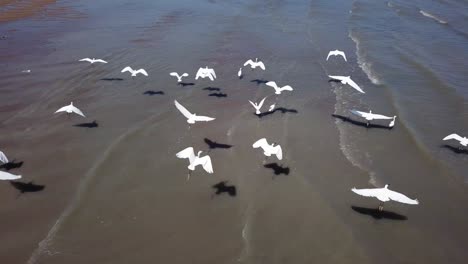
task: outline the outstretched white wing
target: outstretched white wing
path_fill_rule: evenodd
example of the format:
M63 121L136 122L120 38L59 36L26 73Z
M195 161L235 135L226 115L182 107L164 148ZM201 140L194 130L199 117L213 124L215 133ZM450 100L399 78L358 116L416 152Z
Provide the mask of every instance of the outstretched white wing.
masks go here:
M189 147L185 149L177 153L176 152L176 157L181 158L188 158L190 163L191 164L192 164L195 158L194 149L191 147Z
M265 70L265 66L263 62L259 61L257 64L262 70Z
M196 80L200 77L203 76L203 72L202 68L199 68L199 69L196 74L195 80Z
M93 62L96 62L106 63L108 62L101 59L98 59Z
M216 78L216 75L214 69L208 69L207 72L208 74L214 76L212 77Z
M73 112L84 117L86 116L83 114L81 110L74 106L69 106L72 112Z
M366 118L364 117L368 116L365 114L369 114L368 113L356 110L350 110L350 112L358 116Z
M347 59L345 53L343 51L339 51L339 53L338 54L342 56L347 63Z
M133 72L133 69L129 66L125 67L121 72L123 73L124 72L128 72L126 71L130 72Z
M293 88L291 86L287 85L285 86L284 86L280 88L279 89L280 93L282 91L293 91Z
M393 119L393 117L391 117L379 114L369 114L372 115L373 120L374 119L385 119L383 120L389 119Z
M148 73L143 69L139 69L139 70L134 73L136 74L140 73L146 76L148 76Z
M190 75L188 73L184 73L180 76L183 77L188 77Z
M282 160L283 155L282 154L282 149L280 145L278 145L273 148L278 159L278 160Z
M454 139L458 141L462 141L463 139L462 137L455 133L454 133L452 134L451 134L447 136L444 138L443 139L443 140L447 140Z
M71 105L67 105L67 106L62 107L55 112L56 113L60 112L64 112L68 110L70 106Z
M173 76L179 78L179 76L177 72L172 72L171 71L170 76Z
M248 100L251 105L256 109L257 109L257 105L251 101L249 100Z
M196 115L193 119L195 121L203 121L207 122L210 121L215 120L215 118L204 116L200 116Z
M333 78L331 79L336 79L341 81L348 78L345 76L333 76L329 75L328 77Z
M388 198L394 201L395 201L407 204L411 204L416 205L414 204L419 204L419 201L416 199L413 200L406 196L400 193L390 190L386 190Z
M0 180L14 180L19 179L23 176L19 175L15 175L7 172L1 171L0 172Z
M86 61L92 63L93 61L89 58L84 58L79 60L80 61Z
M174 101L175 105L178 110L188 119L189 119L194 115L192 114L183 106L175 100Z
M8 163L9 162L8 159L5 154L1 151L0 152L0 161L4 163Z
M351 79L350 77L348 80L348 84L352 87L358 91L362 93L366 93L352 80Z
M266 138L262 138L258 140L251 146L254 148L259 148L259 147L263 149L264 150L268 148L269 146L270 148L270 146L267 141Z
M360 189L352 188L352 190L353 192L362 196L369 197L376 197L380 194L382 190L381 188L367 189Z
M271 87L275 89L275 90L279 88L278 87L277 85L274 81L270 81L264 84L266 84L266 85Z
M254 62L250 59L248 60L244 63L244 66L250 65L251 67Z
M195 165L199 165L198 164L202 165L202 166L206 172L211 173L209 174L213 173L213 169L211 159L208 155L197 159L197 162L196 160Z
M266 97L262 99L258 105L259 110L262 106L263 106L264 102L267 97Z

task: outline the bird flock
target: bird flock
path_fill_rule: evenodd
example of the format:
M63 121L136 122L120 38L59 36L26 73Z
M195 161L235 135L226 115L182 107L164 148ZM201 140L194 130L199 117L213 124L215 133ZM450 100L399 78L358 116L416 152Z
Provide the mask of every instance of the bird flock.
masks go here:
M410 199L405 195L389 189L387 184L382 188L361 189L351 188L352 192L365 197L373 197L381 201L378 210L383 211L383 202L394 201L402 203L415 205L420 203L417 199ZM193 147L188 147L175 154L177 158L189 160L187 181L192 173L199 164L207 173L211 174L215 173L210 155L201 156L202 151L195 152ZM252 148L256 149L261 148L265 157L275 156L279 160L283 160L283 151L281 146L275 142L270 144L266 138L262 138L252 143ZM215 120L215 118L196 114L191 112L176 100L174 100L175 107L187 120L189 127L197 122L209 122ZM371 121L376 120L392 120L388 126L391 129L395 124L396 116L387 116L379 114L375 114L370 110L367 112L353 109L349 111L355 115L366 120L368 127ZM364 95L366 93L348 76L328 75L331 79L342 84L350 86ZM195 76L195 80L209 78L212 82L217 78L214 69L205 66L198 69ZM293 88L289 85L279 86L273 80L263 83L267 86L274 88L275 94L280 96L284 91L292 92ZM65 112L69 115L74 113L80 116L85 117L84 113L71 102L71 103L58 109L55 113ZM258 68L264 71L266 70L265 64L256 57L255 60L249 59L242 66L249 67L253 70ZM457 140L461 146L468 147L468 138L460 136L454 133L447 136L442 140ZM139 74L149 76L145 69L140 69L136 70L127 65L120 73L129 72L133 78ZM254 107L256 115L262 115L261 110L268 96L257 102L247 101ZM0 180L16 180L21 178L21 175L16 175L0 170ZM344 52L339 50L332 50L327 54L326 61L332 56L337 57L341 56L346 63L348 61ZM80 62L98 63L107 64L108 62L101 59L89 58L79 59ZM188 73L180 74L176 72L170 72L169 75L177 78L177 82L181 83L183 78L189 77ZM0 150L0 162L5 164L9 163L7 156ZM243 68L240 67L237 75L241 80L243 77ZM267 112L272 112L275 108L275 104L271 104Z

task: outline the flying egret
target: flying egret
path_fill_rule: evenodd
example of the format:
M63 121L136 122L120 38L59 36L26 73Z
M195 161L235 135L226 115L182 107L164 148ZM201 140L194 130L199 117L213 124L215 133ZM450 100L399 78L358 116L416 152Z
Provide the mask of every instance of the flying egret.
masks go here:
M7 172L1 171L0 172L0 180L16 180L21 178L23 176L19 175L15 175Z
M374 197L381 201L382 202L379 206L379 211L382 211L384 202L392 201L396 201L402 203L416 205L420 202L416 199L413 200L402 194L388 189L388 185L384 185L386 186L383 188L360 189L352 188L353 192L362 196L369 197Z
M345 61L347 62L346 56L344 52L339 50L333 50L335 51L330 51L328 54L327 58L326 59L328 62L329 57L333 55L334 56L342 56Z
M272 112L275 108L275 104L271 104L273 105L270 105L268 112Z
M241 80L242 76L242 67L241 67L238 72L238 76Z
M203 152L199 150L196 156L192 147L188 147L181 151L176 154L177 157L182 159L184 158L188 158L190 163L188 167L189 171L188 177L187 180L189 179L190 175L190 171L194 171L196 166L201 165L206 172L212 174L213 172L212 164L210 156L206 155L207 156L200 157L200 154Z
M214 81L215 78L216 80L216 75L214 69L210 68L209 69L207 65L205 68L200 67L196 74L195 80L197 80L199 78L208 78L212 81Z
M256 101L254 104L253 102L249 100L250 104L256 109L256 113L257 115L261 114L260 110L266 98L267 97L263 98L260 102L260 103L257 104Z
M459 145L460 144L465 147L467 147L468 145L468 138L466 137L462 137L455 133L449 135L442 139L444 140L448 140L453 139L459 141Z
M286 85L282 87L278 87L276 83L274 81L270 81L266 83L266 85L274 88L275 90L275 94L281 94L282 91L293 91L293 88L291 86L287 85Z
M263 62L262 61L258 61L258 57L257 59L256 57L255 62L250 59L245 62L244 65L245 66L250 65L251 68L254 69L257 67L259 67L263 70L265 70L265 66Z
M124 72L130 72L132 77L135 76L137 76L138 73L140 73L146 76L148 76L148 73L143 69L135 70L133 69L129 66L125 67L121 72L123 73Z
M395 122L396 116L391 117L383 115L377 114L373 114L371 110L370 109L369 113L355 110L351 110L351 114L352 113L363 118L367 120L367 126L371 125L370 124L370 121L375 120L381 119L386 120L392 119L394 120L390 123L389 127L393 127Z
M4 163L8 163L9 161L5 154L1 151L0 152L0 162Z
M71 102L70 105L69 105L62 107L55 112L55 113L62 112L66 112L68 114L75 113L83 117L85 117L85 116L82 111L73 105L73 102Z
M193 114L188 111L187 109L175 100L174 101L175 105L178 110L187 118L187 123L192 124L193 124L198 121L206 121L206 122L214 120L215 118L204 116L197 116L194 112Z
M353 88L362 93L366 93L352 80L351 80L350 76L331 76L329 75L330 78L340 80L342 84L347 84L351 86Z
M184 77L188 77L189 75L188 73L184 73L181 75L180 75L176 72L171 72L170 75L176 77L177 77L179 83L182 82L182 78Z
M268 157L272 155L276 155L278 159L278 160L282 160L282 149L280 145L276 145L275 147L273 142L270 146L265 138L262 138L258 140L251 146L254 148L262 148L264 152L264 155Z
M108 62L101 59L89 58L83 58L85 59L81 59L78 61L83 61L90 62L92 64L97 62L102 63L108 63Z

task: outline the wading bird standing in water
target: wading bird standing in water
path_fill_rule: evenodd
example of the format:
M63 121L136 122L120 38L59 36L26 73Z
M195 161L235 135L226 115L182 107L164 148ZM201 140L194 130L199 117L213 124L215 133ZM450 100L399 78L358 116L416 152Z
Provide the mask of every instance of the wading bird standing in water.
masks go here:
M62 112L66 112L68 114L75 113L83 117L85 117L85 116L80 109L79 109L73 105L73 102L71 102L70 105L65 106L57 110L55 113Z
M392 201L396 201L402 203L416 205L420 202L416 199L413 200L402 194L388 189L388 185L384 185L386 186L383 188L360 189L352 188L353 192L362 196L368 197L372 197L376 198L382 202L378 207L379 211L382 211L384 202Z
M189 163L190 163L188 167L189 171L187 179L188 180L192 171L194 171L196 166L201 165L206 172L212 174L213 172L212 164L211 159L208 155L201 157L200 158L200 154L203 152L199 150L196 156L192 147L189 147L185 149L181 151L176 154L177 157L183 159L185 158L189 159Z
M370 124L370 121L375 120L381 119L386 120L393 119L389 125L389 127L393 127L395 122L396 116L391 117L383 115L377 114L373 114L371 110L370 109L369 113L355 110L351 110L351 114L352 113L363 118L367 120L367 126L371 125Z
M238 76L241 80L242 78L242 68L240 68L238 72Z

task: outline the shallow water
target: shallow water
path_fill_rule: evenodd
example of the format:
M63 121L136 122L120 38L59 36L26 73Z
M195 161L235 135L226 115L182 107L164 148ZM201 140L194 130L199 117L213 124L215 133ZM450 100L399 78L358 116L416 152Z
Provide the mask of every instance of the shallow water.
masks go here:
M3 224L16 224L16 229L0 228L0 233L12 244L0 252L1 258L12 263L126 263L130 262L215 263L302 263L311 262L334 263L444 263L463 263L467 256L466 172L467 155L454 153L441 139L453 131L463 135L468 129L467 89L462 85L466 79L466 3L459 1L419 1L409 4L403 1L205 1L194 5L193 1L81 1L56 3L81 16L44 16L39 24L36 17L0 25L10 35L1 47L5 61L0 78L1 125L5 135L0 140L2 150L26 163L14 172L24 174L24 180L46 185L42 192L19 195L7 184L0 185L0 198L6 202L0 209ZM386 184L422 202L418 207L389 203L382 218L374 218L377 201L357 197L349 190L353 187L380 186ZM351 117L351 108L398 116L394 129L366 128L333 116ZM215 173L211 176L197 169L187 181L187 161L175 158L175 153L189 146L211 155ZM284 152L283 160L265 159L260 151L252 149L251 144L262 136L281 144ZM216 117L216 121L189 126L173 104L174 98L195 113ZM247 100L260 100L268 95L265 105L275 104L289 110L257 118ZM328 82L328 75L349 75L367 92L362 96L346 86ZM52 115L55 109L72 101L82 109L88 118ZM244 68L244 79L238 80L236 73L246 59L257 57L264 61L268 70L264 72ZM291 84L295 91L276 96L268 86L254 83L255 79L272 80L281 85ZM206 65L215 68L218 78L215 82L193 79L197 68ZM216 195L212 186L223 181L236 188L236 196ZM148 70L149 76L133 78L119 71L127 65ZM178 86L170 71L188 72L194 85ZM325 62L326 54L333 49L345 50L349 63L335 57ZM105 65L79 63L78 59L89 56L109 60ZM226 149L209 149L204 138L233 146ZM212 97L206 87L217 87L226 97ZM274 163L284 171L276 175L267 164ZM99 125L93 128L73 126L94 121ZM30 74L20 73L24 69L32 69ZM29 47L30 38L39 40ZM146 91L163 92L151 96ZM421 10L437 19L422 15Z

